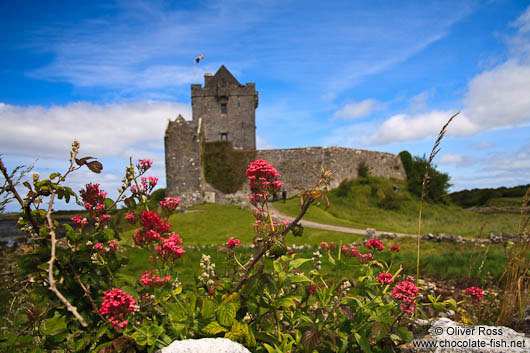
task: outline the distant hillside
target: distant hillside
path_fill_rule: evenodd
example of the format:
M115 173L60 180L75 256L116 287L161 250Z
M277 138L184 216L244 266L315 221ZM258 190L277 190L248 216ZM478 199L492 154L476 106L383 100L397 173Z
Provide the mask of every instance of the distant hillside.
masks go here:
M481 189L463 190L449 194L451 201L456 204L466 208L470 207L487 206L510 207L520 207L522 199L530 185L530 184L511 187L487 188Z

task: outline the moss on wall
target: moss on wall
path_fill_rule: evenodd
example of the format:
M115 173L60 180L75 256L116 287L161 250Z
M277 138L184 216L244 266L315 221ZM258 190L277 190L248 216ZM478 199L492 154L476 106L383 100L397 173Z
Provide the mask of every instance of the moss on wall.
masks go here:
M208 142L204 144L203 159L204 174L206 182L223 193L229 194L237 192L247 180L245 173L248 165L256 158L256 151L240 150L234 150L230 141L216 141L214 142Z

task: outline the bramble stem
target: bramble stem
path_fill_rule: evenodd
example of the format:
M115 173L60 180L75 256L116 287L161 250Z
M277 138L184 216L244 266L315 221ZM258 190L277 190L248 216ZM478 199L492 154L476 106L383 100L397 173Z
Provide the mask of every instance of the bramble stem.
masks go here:
M86 321L79 313L76 307L71 304L62 294L57 288L53 273L54 268L53 268L56 257L56 241L55 227L52 220L51 215L52 211L52 207L55 196L55 190L52 190L49 202L48 210L46 216L48 224L50 236L51 236L51 254L50 259L48 262L48 273L49 289L56 294L59 299L66 307L76 318L80 323L84 327L89 327Z

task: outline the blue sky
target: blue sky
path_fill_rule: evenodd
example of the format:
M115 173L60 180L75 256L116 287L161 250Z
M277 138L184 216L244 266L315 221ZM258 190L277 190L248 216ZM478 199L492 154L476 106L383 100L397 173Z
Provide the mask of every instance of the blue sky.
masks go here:
M406 149L414 155L428 155L441 125L456 111L462 111L449 130L436 161L439 169L451 175L452 189L527 184L530 179L530 9L527 1L279 1L90 1L84 2L0 1L0 124L0 151L8 167L30 163L37 158L36 170L45 174L65 167L72 139L80 140L82 154L100 157L106 169L99 177L82 170L71 180L75 189L89 178L114 195L129 157L154 159L153 173L165 184L163 136L167 121L181 114L190 119L190 83L202 83L204 72L215 72L222 63L243 83L255 82L261 98L257 116L258 148L280 148L335 145L397 153ZM192 59L202 53L206 58L197 66Z

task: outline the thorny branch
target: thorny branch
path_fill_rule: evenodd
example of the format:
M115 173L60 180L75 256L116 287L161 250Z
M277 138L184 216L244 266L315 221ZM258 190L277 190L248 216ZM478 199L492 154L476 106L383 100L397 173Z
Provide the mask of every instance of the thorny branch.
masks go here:
M51 254L50 259L48 262L48 275L49 289L56 294L59 299L66 307L76 318L80 323L83 327L87 327L88 325L85 319L78 313L77 308L70 303L62 294L57 288L55 280L53 274L53 270L54 263L56 259L55 252L56 254L56 238L55 227L52 220L51 216L53 203L55 196L55 192L56 191L52 190L49 202L48 210L46 216L48 224L49 231L51 238Z

